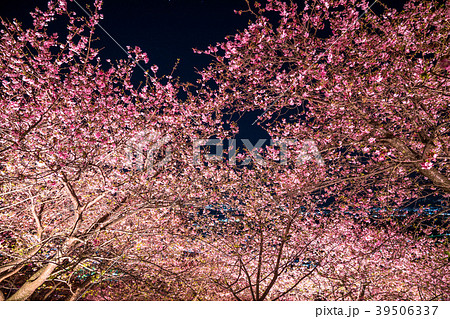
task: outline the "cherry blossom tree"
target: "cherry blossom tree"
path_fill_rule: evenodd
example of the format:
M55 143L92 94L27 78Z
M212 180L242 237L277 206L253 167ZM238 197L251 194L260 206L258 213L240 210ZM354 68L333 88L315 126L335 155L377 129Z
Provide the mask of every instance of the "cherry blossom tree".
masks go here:
M448 300L449 265L447 240L428 238L446 232L448 226L439 214L445 214L450 188L448 172L448 27L445 8L434 2L409 2L401 12L381 6L375 14L365 1L306 1L304 6L269 0L265 5L248 3L248 12L255 17L246 30L204 51L215 61L201 72L195 87L179 83L168 76L158 78L156 65L137 86L131 80L138 63L148 63L148 56L138 48L129 48L130 59L104 63L98 56L95 31L100 19L101 1L96 1L90 16L82 19L69 10L65 1L50 2L47 11L35 10L33 28L23 29L18 21L3 21L0 46L1 107L0 138L0 280L3 299L174 300ZM232 139L239 130L233 119L249 112L259 113L258 122L277 143L257 150L225 150L223 158L208 158L208 147L202 147L198 159L194 152L199 140L211 138ZM439 197L441 208L429 217L423 199L432 196ZM67 20L66 34L51 34L49 26L55 18ZM308 153L307 140L316 142L322 160ZM418 207L416 214L402 213L407 207Z
M322 184L314 186L309 190L320 192L333 203L334 208L344 211L359 208L367 211L376 207L388 217L397 208L425 205L424 197L441 198L442 213L448 212L449 181L448 164L448 113L449 101L448 52L449 30L447 22L449 9L437 2L410 1L400 13L377 2L371 9L368 2L342 1L306 1L302 8L279 1L268 1L266 5L256 3L247 10L255 16L255 22L242 32L202 52L211 56L216 61L201 73L203 87L215 83L209 92L218 113L242 114L246 112L260 112L256 123L266 129L273 138L291 138L300 141L312 138L318 146L325 164Z
M97 279L109 276L108 270L137 242L133 235L139 228L139 214L144 214L148 220L159 219L170 207L177 206L187 191L196 188L185 157L191 154L188 144L193 137L207 134L207 130L200 130L197 118L201 115L176 97L182 87L169 78L157 79L155 66L152 75L146 73L146 82L136 87L132 82L133 70L139 62L148 63L147 55L138 48L129 48L130 59L104 64L98 56L99 50L95 45L95 30L100 17L101 1L96 1L91 17L83 18L68 10L66 1L51 1L46 11L36 10L33 14L33 28L23 30L19 22L2 21L0 59L1 68L0 181L1 188L0 209L2 249L0 272L0 280L8 291L7 300L26 300L34 294L42 298L49 296L57 289L71 292L77 299L83 290L77 289L92 285L89 281L80 282L79 273L94 268ZM170 139L170 147L178 150L164 166L151 162L150 150L165 157L163 150ZM53 19L67 20L67 32L62 34L49 33ZM147 246L157 250L160 237L155 237L156 244ZM127 242L129 246L114 245L119 239ZM36 291L45 288L41 295Z
M311 179L297 178L293 169L285 174L274 174L275 168L265 168L241 169L240 180L235 180L234 185L224 184L217 189L218 203L228 203L224 206L215 208L222 216L213 213L196 215L189 222L193 229L184 236L189 239L179 244L193 254L185 257L191 268L198 290L193 290L198 299L234 300L302 300L331 299L359 300L414 299L421 300L448 299L448 242L438 242L419 234L401 229L395 221L388 223L366 218L363 211L349 216L342 216L320 207L318 199L309 193L306 187L315 182L320 185L320 176L309 175ZM230 193L237 188L240 193Z
M336 214L350 215L344 228L352 228L351 218L358 216L366 223L371 223L376 215L378 228L405 214L401 221L394 224L395 234L367 227L368 237L386 236L387 247L371 246L371 254L357 253L344 243L329 255L349 254L341 260L324 259L318 272L332 286L342 279L343 293L334 285L325 294L334 298L364 299L368 288L370 298L407 299L447 298L445 284L448 280L440 271L448 268L448 241L439 244L439 250L429 249L433 257L419 266L410 253L422 245L433 245L422 236L448 232L448 223L440 216L448 215L449 177L448 166L449 82L447 62L449 45L448 10L438 2L410 1L400 13L378 3L377 13L373 12L368 2L342 1L306 1L303 7L278 1L267 1L266 5L248 3L248 12L256 17L248 28L223 42L199 52L210 55L216 61L200 73L200 94L211 100L213 113L224 115L224 120L251 112L260 114L256 122L268 131L272 139L315 140L325 164L292 168L294 161L280 172L274 166L264 167L273 179L252 169L245 172L237 189L243 194L247 186L250 192L241 199L251 207L240 207L245 215L264 221L251 237L254 246L245 254L234 253L237 257L228 264L229 273L224 273L219 284L236 298L252 299L279 298L288 294L289 286L285 285L275 294L277 283L283 281L277 252L283 256L287 245L284 230L291 235L311 238L299 230L312 227L299 226L295 231L291 221L300 222L298 214L301 207L326 207ZM414 290L407 284L398 294L381 288L390 289L402 280L393 272L385 271L399 264L408 267L408 284L415 275L428 281ZM367 268L356 266L358 276L345 267L347 257L356 263L368 264ZM295 144L289 150L291 160L297 158L302 148ZM433 199L439 210L430 216L425 207ZM396 257L382 262L377 256L384 250ZM372 277L370 285L360 278L371 277L375 273L386 275L383 279ZM423 292L421 287L433 287L435 281L439 292ZM282 211L276 211L274 202L291 212L283 216ZM274 260L266 270L263 265L270 258ZM241 238L228 236L227 243ZM268 220L277 221L273 227L266 224ZM368 243L355 241L361 249ZM284 204L291 196L294 205ZM296 275L296 280L313 278ZM267 152L280 153L275 149L267 148ZM279 228L270 235L268 229ZM339 269L342 275L331 274ZM232 203L230 199L223 198L223 202ZM356 278L363 281L349 283ZM353 287L361 287L358 294ZM434 225L431 219L439 219ZM333 233L327 233L328 241ZM232 122L230 136L234 129Z

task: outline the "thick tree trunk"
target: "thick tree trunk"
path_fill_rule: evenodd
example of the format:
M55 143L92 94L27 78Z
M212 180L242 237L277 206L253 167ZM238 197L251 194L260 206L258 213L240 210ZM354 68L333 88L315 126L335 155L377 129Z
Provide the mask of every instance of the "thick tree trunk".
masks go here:
M44 266L32 275L11 297L6 300L9 301L21 301L26 300L33 294L35 290L39 287L50 277L54 270L58 267L58 263L56 261L60 260L61 257L67 253L77 240L74 236L67 239L62 248L53 261L48 264Z
M17 292L7 299L9 301L21 301L26 300L33 294L35 290L43 284L50 276L58 265L55 263L50 263L43 267L35 273L33 275L30 279L21 286Z

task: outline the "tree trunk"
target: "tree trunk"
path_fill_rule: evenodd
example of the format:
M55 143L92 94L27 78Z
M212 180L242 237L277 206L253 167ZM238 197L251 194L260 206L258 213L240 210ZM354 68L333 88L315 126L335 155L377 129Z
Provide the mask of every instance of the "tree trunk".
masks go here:
M21 286L17 292L7 299L9 301L22 301L26 300L33 294L35 290L45 282L50 276L58 265L55 263L50 263L43 267L35 273L33 275L30 279Z
M393 139L388 139L389 144L405 155L408 160L414 162L414 166L421 174L429 179L434 185L442 190L447 193L450 193L450 181L448 177L440 173L437 169L433 168L429 169L423 169L417 161L421 158L416 154L402 141L396 138L391 138Z
M89 285L90 285L92 281L89 277L89 279L86 279L75 291L71 296L66 299L66 301L77 301L86 291Z

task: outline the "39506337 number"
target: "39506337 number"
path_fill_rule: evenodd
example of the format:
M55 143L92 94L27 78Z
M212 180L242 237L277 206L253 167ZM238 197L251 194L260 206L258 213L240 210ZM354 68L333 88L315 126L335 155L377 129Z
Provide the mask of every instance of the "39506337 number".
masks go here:
M393 306L376 306L376 315L392 316L399 315L411 315L424 316L430 315L434 316L439 306L421 306L417 305L413 306Z

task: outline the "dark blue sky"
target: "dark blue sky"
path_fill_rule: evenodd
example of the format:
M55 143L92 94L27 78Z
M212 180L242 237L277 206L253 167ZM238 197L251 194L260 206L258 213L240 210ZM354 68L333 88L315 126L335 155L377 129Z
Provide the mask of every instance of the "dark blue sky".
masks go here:
M205 48L209 45L223 40L226 35L234 34L237 29L243 30L247 25L250 16L239 16L234 13L234 9L242 9L246 7L245 0L104 0L103 9L104 19L100 24L123 46L139 46L149 54L150 64L156 64L160 67L159 75L170 73L177 59L181 59L176 75L180 76L183 81L195 81L195 67L201 69L209 63L209 59L202 55L194 54L192 48ZM36 7L46 8L48 0L0 0L0 17L9 19L16 18L26 23L31 23L31 18L28 13ZM101 57L114 59L125 58L124 54L118 46L103 33L99 30L97 34L101 41L96 44L105 48ZM69 2L69 8L80 14L84 14L73 2ZM93 0L76 0L82 5L93 2Z
M181 59L177 74L183 81L192 81L196 79L194 68L202 68L208 64L209 60L206 56L194 54L192 48L205 48L210 44L222 41L226 35L232 35L238 30L242 30L246 27L251 16L247 15L238 16L233 10L246 9L245 0L104 0L103 11L104 19L100 24L123 46L139 46L149 54L150 64L157 64L160 69L159 74L169 74L178 57ZM9 19L16 18L26 23L32 21L28 13L36 7L46 8L48 0L0 0L0 17ZM96 44L105 48L101 57L107 57L113 60L126 57L120 48L102 32L99 30L97 34L101 41ZM392 0L384 0L390 5L398 8L406 1ZM73 2L69 2L69 8L76 11L80 14L84 14ZM92 4L94 0L77 0L81 5ZM294 0L294 2L303 3L303 0Z

